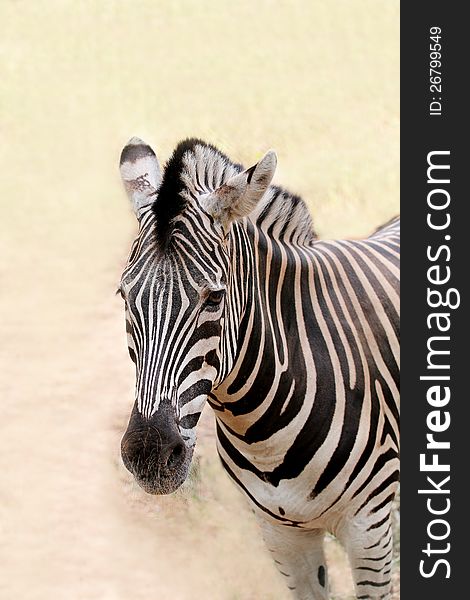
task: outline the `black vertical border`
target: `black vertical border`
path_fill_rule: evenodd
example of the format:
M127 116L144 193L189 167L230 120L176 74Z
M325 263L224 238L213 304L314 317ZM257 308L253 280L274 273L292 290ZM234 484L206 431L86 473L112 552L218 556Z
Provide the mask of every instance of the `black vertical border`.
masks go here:
M430 600L470 597L469 587L466 577L470 570L465 564L470 551L468 507L470 503L470 423L469 415L470 393L465 376L470 373L470 345L467 341L470 331L468 304L470 269L470 239L467 180L470 169L470 153L466 146L470 132L467 116L468 62L470 55L468 20L463 15L465 3L428 1L424 2L401 2L401 136L402 290L401 353L402 362L401 547L401 597L405 600L423 599ZM426 486L426 474L419 471L419 454L425 451L427 427L425 418L431 409L426 400L427 385L418 379L426 368L427 340L430 334L426 324L427 313L431 312L426 302L428 261L425 253L428 245L438 245L445 234L431 231L427 226L427 153L436 150L450 150L450 164L451 224L449 229L451 258L447 264L451 267L451 286L460 290L461 302L459 309L451 310L450 349L451 400L447 408L452 416L449 430L440 435L452 444L446 455L450 463L450 510L445 516L451 527L449 538L441 542L429 540L426 529L433 517L426 509L426 496L418 494L418 490ZM429 76L430 30L433 25L442 28L442 116L429 116L429 104L431 97ZM445 577L447 569L441 565L430 579L422 577L419 571L420 560L427 559L427 570L433 562L422 551L429 541L438 549L450 542L450 552L443 554L434 554L435 560L442 557L450 562L450 579ZM435 478L438 482L445 475L437 473Z

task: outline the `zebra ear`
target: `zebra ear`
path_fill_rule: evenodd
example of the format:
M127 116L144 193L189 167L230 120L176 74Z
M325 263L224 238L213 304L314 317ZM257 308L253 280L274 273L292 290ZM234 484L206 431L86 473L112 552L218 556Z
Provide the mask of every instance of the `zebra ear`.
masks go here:
M120 171L123 182L137 218L140 218L143 208L154 202L157 190L161 181L161 171L159 163L154 152L150 146L138 138L133 137L122 150L120 161Z
M248 169L231 178L227 182L211 193L201 199L202 207L227 229L232 222L250 214L269 187L277 165L277 158L274 151L268 151L260 161Z

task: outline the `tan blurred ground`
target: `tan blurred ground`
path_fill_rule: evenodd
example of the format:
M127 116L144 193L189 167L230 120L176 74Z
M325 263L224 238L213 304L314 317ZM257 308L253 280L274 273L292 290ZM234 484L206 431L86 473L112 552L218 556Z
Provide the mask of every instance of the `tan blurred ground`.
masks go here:
M235 159L250 164L271 146L279 153L277 180L308 200L320 235L361 235L398 212L399 70L398 1L386 0L164 2L152 0L50 1L3 0L0 4L1 37L0 146L2 172L0 266L1 347L0 522L0 600L115 600L168 599L262 600L287 598L284 586L267 557L244 501L222 472L216 458L210 414L205 415L199 447L199 465L188 488L176 497L159 499L147 497L130 483L118 461L118 445L132 402L133 373L126 349L121 302L113 294L136 226L118 180L117 161L122 145L134 134L151 142L164 161L179 138L195 134L218 145ZM334 542L329 542L335 596L345 598L349 592L347 572Z

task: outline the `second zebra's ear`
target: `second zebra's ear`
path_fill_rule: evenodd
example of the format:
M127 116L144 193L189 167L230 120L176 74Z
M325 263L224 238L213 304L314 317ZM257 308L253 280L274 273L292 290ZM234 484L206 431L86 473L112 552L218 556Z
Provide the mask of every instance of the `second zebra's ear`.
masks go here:
M127 193L137 218L140 218L142 209L150 204L152 204L156 197L156 193L162 179L160 166L157 158L154 152L150 146L138 138L133 137L122 150L120 161L120 170L122 179Z
M274 151L268 151L260 161L253 166L233 177L213 192L204 196L201 200L202 207L207 212L227 230L231 223L236 220L244 217L251 213L270 185L277 165L277 158Z

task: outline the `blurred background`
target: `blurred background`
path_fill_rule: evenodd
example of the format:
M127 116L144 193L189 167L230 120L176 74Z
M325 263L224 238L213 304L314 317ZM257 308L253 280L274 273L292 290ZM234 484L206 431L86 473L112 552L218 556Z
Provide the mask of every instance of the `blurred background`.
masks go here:
M263 0L253 1L63 0L2 0L0 7L1 36L0 145L2 178L0 257L1 358L0 513L0 598L22 600L78 599L115 600L168 599L275 600L288 598L284 584L272 565L243 498L222 471L216 456L211 414L205 414L200 429L198 452L190 483L170 499L148 497L131 483L119 462L119 442L133 402L133 370L127 352L121 299L113 295L137 226L119 180L118 161L121 148L132 135L140 136L152 145L163 164L180 138L195 135L214 143L235 160L250 165L272 147L280 160L275 182L305 197L321 237L364 235L399 211L399 0ZM344 556L333 540L327 542L334 598L346 599L353 593Z

